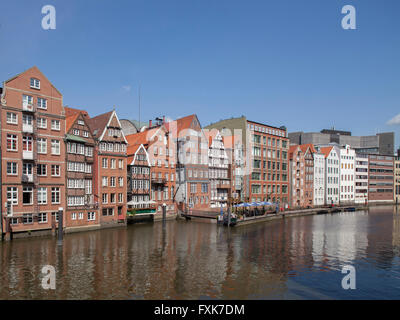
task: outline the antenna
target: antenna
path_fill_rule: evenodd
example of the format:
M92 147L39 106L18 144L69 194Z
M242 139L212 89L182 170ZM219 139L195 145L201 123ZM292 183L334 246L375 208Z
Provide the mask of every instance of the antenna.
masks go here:
M138 125L140 129L141 123L140 115L141 99L141 83L139 83L138 91L138 95L139 109L139 123Z

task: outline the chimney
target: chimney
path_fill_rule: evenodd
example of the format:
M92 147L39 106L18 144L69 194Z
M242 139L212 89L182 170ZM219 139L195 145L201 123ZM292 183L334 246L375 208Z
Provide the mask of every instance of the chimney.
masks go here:
M165 114L163 117L163 124L165 124Z
M149 120L149 128L153 127L152 126L152 120Z

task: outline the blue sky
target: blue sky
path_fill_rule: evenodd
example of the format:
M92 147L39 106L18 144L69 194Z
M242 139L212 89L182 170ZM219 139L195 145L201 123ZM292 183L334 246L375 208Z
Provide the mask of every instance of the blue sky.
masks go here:
M2 3L0 19L1 62L0 77L2 81L36 64L63 94L65 105L86 108L92 116L107 111L115 105L120 118L138 118L138 86L141 82L142 102L141 120L147 120L164 114L172 119L196 112L203 126L227 117L245 115L250 119L277 126L286 125L290 131L316 131L333 126L339 129L351 130L355 136L387 131L396 131L396 147L400 144L400 117L391 126L386 123L400 113L400 1L396 0L318 0L242 1L210 0L72 1L16 1ZM56 7L57 30L42 30L41 25L41 7L50 3ZM346 4L354 5L357 15L357 30L342 30L341 25L341 8Z

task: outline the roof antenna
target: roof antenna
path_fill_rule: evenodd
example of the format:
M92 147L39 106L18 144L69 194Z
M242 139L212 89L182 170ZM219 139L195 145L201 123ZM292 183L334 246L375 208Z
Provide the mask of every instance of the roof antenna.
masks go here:
M141 116L140 112L141 102L141 83L139 82L138 92L138 96L139 110L139 117L138 121L139 123L138 125L140 129L141 126Z

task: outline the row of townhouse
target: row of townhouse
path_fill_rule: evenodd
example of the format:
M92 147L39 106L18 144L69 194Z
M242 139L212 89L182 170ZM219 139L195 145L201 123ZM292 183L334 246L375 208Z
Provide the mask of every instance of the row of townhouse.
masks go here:
M395 158L389 155L360 154L348 145L342 146L336 144L321 146L307 144L305 145L291 145L289 150L290 166L290 206L295 207L307 207L331 204L345 204L375 202L395 202L396 189Z
M40 71L36 66L4 82L1 91L1 197L2 212L1 227L2 234L19 236L32 233L41 234L54 231L58 224L59 212L63 212L63 225L67 233L84 229L125 224L126 208L126 149L127 145L115 110L90 119L88 112L63 106L63 96Z

